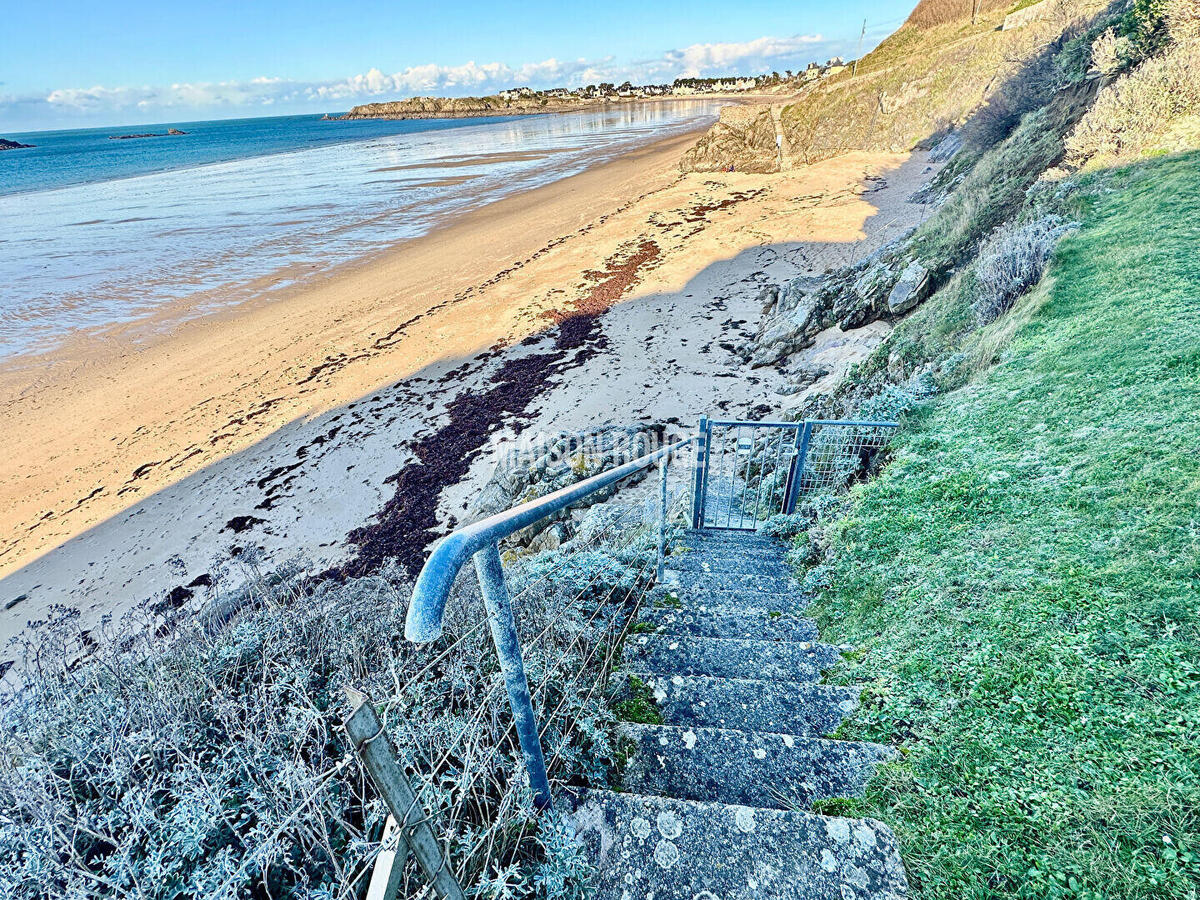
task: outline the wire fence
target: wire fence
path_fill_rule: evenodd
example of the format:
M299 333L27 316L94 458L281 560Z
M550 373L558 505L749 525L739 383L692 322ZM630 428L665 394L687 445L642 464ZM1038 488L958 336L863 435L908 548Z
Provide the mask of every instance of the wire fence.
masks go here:
M710 529L755 530L773 516L793 511L799 500L817 495L837 493L872 471L895 426L890 423L820 421L761 423L735 422L710 422L707 427L705 475L698 488L703 494L699 524Z

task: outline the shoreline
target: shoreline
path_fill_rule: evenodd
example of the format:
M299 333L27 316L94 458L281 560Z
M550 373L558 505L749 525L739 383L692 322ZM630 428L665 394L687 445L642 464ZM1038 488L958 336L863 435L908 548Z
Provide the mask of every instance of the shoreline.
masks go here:
M721 346L757 323L757 294L765 284L828 265L883 241L901 223L878 213L892 203L903 220L918 214L905 199L923 178L921 164L894 154L858 154L782 176L678 172L678 158L696 131L658 141L564 179L485 205L370 260L346 264L307 283L139 338L130 328L52 354L37 366L4 372L0 422L15 439L3 468L0 541L0 636L9 637L58 602L81 609L84 628L148 599L228 590L252 547L274 567L299 553L317 569L342 564L354 550L346 536L374 522L397 496L397 479L413 461L413 448L445 428L461 398L484 394L499 382L524 389L520 366L554 337L556 320L594 296L596 273L627 272L605 290L607 311L596 312L585 352L558 360L527 397L501 402L461 464L467 474L420 501L424 527L455 522L490 470L496 442L530 429L580 428L597 422L693 416L710 408L717 377L728 408L749 412L774 396L774 374L743 373ZM863 355L886 331L830 336L819 350L837 361ZM896 170L906 173L890 195L868 180ZM225 588L188 587L208 580Z
M198 316L187 316L192 300L175 300L135 322L118 323L70 338L48 352L15 357L0 364L0 421L8 433L34 436L59 430L40 413L60 413L79 399L79 379L133 388L132 405L147 408L146 372L168 369L185 392L174 405L177 411L193 403L211 402L204 385L230 376L188 378L186 359L218 352L287 327L294 316L326 321L285 334L295 378L278 380L315 387L292 398L292 415L309 415L352 400L369 387L387 382L390 373L383 372L344 388L323 384L340 364L337 353L328 352L334 341L313 335L341 326L341 339L359 350L345 325L349 313L332 314L325 308L331 293L377 323L389 313L400 314L401 325L454 301L477 284L518 268L571 225L580 226L599 211L630 198L631 189L652 169L662 175L702 128L654 142L574 175L484 205L439 223L424 234L384 250L311 275L303 282L269 293L270 282L284 277L285 269L259 281L257 295ZM552 220L537 227L506 230L505 244L462 269L446 255L480 246L490 228L533 219L540 210L549 210ZM390 296L388 307L380 308L380 281L404 276L426 302ZM0 489L0 534L19 535L11 512L24 498ZM23 466L14 464L25 448L19 438L0 477L0 484L15 487ZM13 572L12 539L0 538L0 581ZM248 422L230 424L245 425L268 418L277 426L286 422L274 409L269 417L261 406L251 406ZM142 497L157 481L142 470L135 494ZM32 557L25 547L23 565L39 557L46 543L38 540ZM115 511L115 505L105 505L83 528ZM222 358L225 369L243 369L240 358ZM81 528L55 532L52 540L71 539ZM73 425L58 443L70 446L76 429ZM91 490L79 490L81 504L88 504ZM30 514L27 521L50 521L39 512ZM195 433L190 444L203 441L207 434ZM136 474L145 463L135 463L126 470ZM244 446L246 435L240 435L234 446ZM104 403L81 404L94 409ZM120 473L109 471L108 482Z
M597 180L600 172L619 162L638 162L650 156L673 154L707 129L706 125L699 125L610 158L594 161L581 172L490 201L485 199L464 211L452 211L441 215L427 231L412 238L400 239L389 247L324 267L313 273L314 264L291 263L235 287L218 289L217 294L247 294L244 298L215 303L215 309L197 311L198 307L212 304L204 292L162 302L143 315L127 321L83 328L59 340L54 346L0 358L0 398L11 392L11 376L26 370L56 367L67 361L61 358L91 359L99 347L105 348L99 355L110 356L108 348L114 343L145 348L164 342L187 339L180 331L230 318L265 305L285 303L326 283L369 266L384 264L413 247L440 240L444 233L461 225L471 227L479 220L505 217L535 207L548 198L553 202L558 186L578 179ZM571 192L592 190L591 184L569 185ZM273 286L280 282L293 282L280 289ZM501 154L496 161L504 162L506 154ZM294 281L301 274L304 282Z

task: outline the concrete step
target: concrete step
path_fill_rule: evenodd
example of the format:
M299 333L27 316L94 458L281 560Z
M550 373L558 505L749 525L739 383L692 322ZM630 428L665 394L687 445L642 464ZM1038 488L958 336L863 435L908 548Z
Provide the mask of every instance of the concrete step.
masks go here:
M683 545L692 548L701 549L705 548L724 549L734 547L758 550L773 550L777 552L783 549L782 544L776 539L757 532L722 530L686 530L678 541Z
M673 586L735 592L799 592L799 583L789 575L783 577L772 575L682 571L673 569L668 566L665 570L663 584Z
M640 616L641 628L653 626L657 634L690 635L706 637L758 640L815 641L819 633L813 620L795 614L770 610L760 607L745 607L729 604L689 608L654 608L644 610Z
M735 544L700 547L691 547L681 544L674 545L671 549L669 558L674 559L701 558L719 561L744 560L755 560L770 564L779 563L786 564L786 552L789 548L774 542L770 547L760 548L739 546Z
M666 568L683 573L759 575L783 578L792 578L794 573L783 557L749 556L743 553L739 554L718 555L707 552L698 553L685 553L669 556L665 560Z
M880 745L776 733L753 732L697 726L644 725L627 723L620 726L620 740L633 742L632 752L621 773L621 786L628 791L687 799L790 809L807 808L814 800L859 795L879 763L895 755L893 750Z
M680 726L701 726L746 731L771 732L808 736L822 736L833 732L847 715L857 708L860 688L798 682L774 681L640 673L639 677L653 693L655 702L665 724Z
M763 809L589 790L580 795L568 816L577 838L598 872L593 881L596 900L763 900L904 900L908 886L894 836L886 826L876 820L823 817L804 812Z
M780 592L713 590L693 586L688 588L663 585L652 589L649 598L651 608L673 608L699 610L720 607L727 607L774 611L785 613L801 613L810 603L810 598L797 591Z
M758 680L818 681L822 672L839 661L841 649L821 643L748 640L650 634L633 634L625 643L623 670L634 672L673 675L700 675Z

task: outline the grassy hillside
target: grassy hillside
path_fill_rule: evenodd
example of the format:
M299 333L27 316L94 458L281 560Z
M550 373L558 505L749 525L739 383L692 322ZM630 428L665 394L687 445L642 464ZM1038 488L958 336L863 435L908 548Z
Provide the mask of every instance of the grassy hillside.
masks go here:
M784 155L791 164L809 164L855 149L903 152L965 123L981 106L994 102L1007 81L1052 47L1067 40L1091 18L1111 5L1111 0L1046 0L1043 15L1023 27L1008 31L998 30L1006 14L1025 4L988 0L974 25L971 20L971 0L928 0L919 4L905 24L860 61L858 67L804 87L796 97L779 102L780 127L785 138ZM774 138L775 126L770 110L759 107L724 110L720 122L680 161L683 170L722 170L733 164L738 171L776 172L778 159Z
M980 338L999 328L1013 335L995 366L967 385L932 401L913 417L882 476L857 490L847 516L825 526L824 564L809 573L809 583L825 587L816 606L825 634L863 649L841 672L849 682L871 679L874 686L846 735L899 744L904 756L877 778L861 808L896 828L916 897L957 899L990 897L1195 898L1200 887L1200 543L1200 152L1087 176L1081 180L1081 229L1061 242L1049 277Z

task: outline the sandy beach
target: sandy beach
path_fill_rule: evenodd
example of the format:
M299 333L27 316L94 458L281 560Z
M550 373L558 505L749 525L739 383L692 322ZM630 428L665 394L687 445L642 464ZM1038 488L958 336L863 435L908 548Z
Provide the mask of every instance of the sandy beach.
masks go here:
M926 210L907 199L932 172L922 155L854 154L774 175L680 174L676 162L693 135L671 138L556 183L493 203L367 262L342 266L299 286L190 320L172 308L147 321L79 339L41 357L23 357L0 372L0 429L7 436L0 474L0 635L6 640L59 603L81 610L84 629L150 598L199 603L238 584L248 560L265 569L299 557L316 572L329 566L368 567L391 550L409 558L459 517L490 470L497 443L523 433L650 420L689 423L706 410L749 415L776 413L829 386L888 333L883 322L847 334L831 328L807 354L831 374L801 394L782 394L779 371L747 369L730 351L757 325L762 287L854 260L921 220ZM447 485L443 493L405 489L415 454Z

